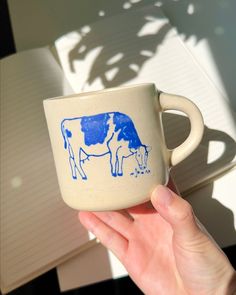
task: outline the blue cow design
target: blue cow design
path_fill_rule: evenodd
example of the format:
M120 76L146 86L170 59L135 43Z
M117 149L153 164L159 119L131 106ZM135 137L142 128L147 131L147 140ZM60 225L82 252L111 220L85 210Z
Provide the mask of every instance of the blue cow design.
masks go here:
M148 155L151 149L151 147L142 144L131 118L125 114L118 112L109 112L95 115L63 119L61 123L61 129L64 142L64 148L68 150L70 167L73 179L77 179L78 173L83 180L87 180L87 176L82 166L85 160L89 159L91 156L100 157L110 154L110 163L111 175L114 177L123 175L123 163L124 159L129 157L134 156L141 171L147 169L147 165Z

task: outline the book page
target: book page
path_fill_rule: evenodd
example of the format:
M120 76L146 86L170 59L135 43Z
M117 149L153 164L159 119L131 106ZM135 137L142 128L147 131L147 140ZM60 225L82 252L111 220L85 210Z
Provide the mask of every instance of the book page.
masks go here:
M88 242L88 234L77 221L77 211L70 208L63 202L59 191L42 102L43 98L71 94L72 90L58 65L47 48L41 48L20 53L3 59L0 64L1 78L0 82L1 110L1 183L0 216L1 220L0 239L1 287L2 293L7 292L43 273L79 251L79 247Z
M75 92L88 91L123 85L135 84L145 82L154 82L161 91L172 93L185 96L196 103L202 113L205 124L205 130L203 139L200 145L193 154L177 166L173 168L171 173L179 190L183 193L187 193L193 186L197 186L203 182L209 181L219 173L235 165L236 141L235 114L228 103L200 67L182 42L177 33L157 6L148 6L141 9L130 11L81 28L65 35L56 41L55 46L63 69ZM188 119L182 114L175 112L170 112L163 115L166 139L168 148L173 148L181 143L187 136L190 128Z

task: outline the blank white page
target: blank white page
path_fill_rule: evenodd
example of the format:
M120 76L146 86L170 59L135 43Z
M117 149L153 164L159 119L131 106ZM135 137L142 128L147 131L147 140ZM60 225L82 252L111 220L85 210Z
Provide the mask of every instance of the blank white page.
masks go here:
M28 281L75 254L79 251L79 247L88 241L88 234L77 221L77 212L69 207L62 201L59 191L42 103L43 98L70 94L72 91L58 65L47 48L42 48L28 51L14 55L2 60L0 64L1 76L0 86L1 96L1 199L0 209L1 227L0 235L1 287L2 292L6 292Z

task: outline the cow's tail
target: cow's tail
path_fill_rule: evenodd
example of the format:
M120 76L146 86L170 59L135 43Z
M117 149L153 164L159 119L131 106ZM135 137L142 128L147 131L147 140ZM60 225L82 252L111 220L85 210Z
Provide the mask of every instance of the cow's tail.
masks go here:
M66 150L68 145L67 141L66 130L64 126L64 119L61 123L61 130L64 141L64 147Z

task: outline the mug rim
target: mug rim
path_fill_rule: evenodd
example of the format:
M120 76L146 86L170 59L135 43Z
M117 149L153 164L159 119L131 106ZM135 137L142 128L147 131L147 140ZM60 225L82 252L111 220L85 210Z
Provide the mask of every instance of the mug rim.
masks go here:
M148 82L144 83L134 84L118 86L96 90L71 94L72 95L60 96L59 96L51 98L47 98L43 100L44 102L57 101L62 101L65 99L74 99L84 97L85 98L91 97L98 94L101 94L109 92L116 92L124 90L127 90L131 88L136 88L148 86L150 87L151 86L156 88L155 85L156 84L151 82Z

